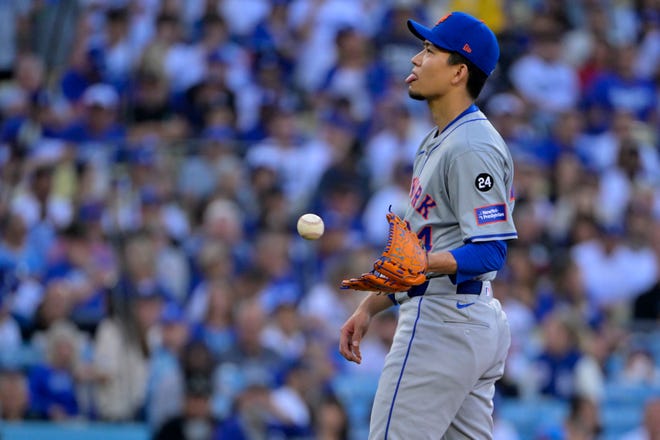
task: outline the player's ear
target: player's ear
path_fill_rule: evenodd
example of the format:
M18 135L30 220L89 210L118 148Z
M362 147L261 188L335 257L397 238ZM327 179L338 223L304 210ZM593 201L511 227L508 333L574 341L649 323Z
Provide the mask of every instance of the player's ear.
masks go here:
M454 69L454 74L451 80L453 85L458 85L462 81L466 82L469 74L469 70L467 65L462 63L457 63L459 64L454 65L455 71Z

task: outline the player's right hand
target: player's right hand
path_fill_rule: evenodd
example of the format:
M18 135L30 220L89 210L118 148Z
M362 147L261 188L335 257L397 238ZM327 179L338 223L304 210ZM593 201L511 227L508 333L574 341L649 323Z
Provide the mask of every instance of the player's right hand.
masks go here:
M340 336L339 351L342 356L349 361L360 364L362 359L360 349L360 342L367 332L370 323L371 317L365 310L358 308L355 312L344 324L341 329Z

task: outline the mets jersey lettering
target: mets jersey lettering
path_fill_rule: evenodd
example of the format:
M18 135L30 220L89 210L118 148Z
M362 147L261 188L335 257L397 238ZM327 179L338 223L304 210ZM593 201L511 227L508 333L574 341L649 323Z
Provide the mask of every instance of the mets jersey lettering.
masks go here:
M420 184L420 180L418 178L414 178L412 182L410 194L411 206L425 219L429 219L429 212L431 208L437 206L437 204L431 195L427 193L419 204L418 203L420 199L423 192L424 192Z
M512 196L513 188L513 161L504 142L483 114L475 106L475 111L463 115L438 134L435 128L423 140L419 150L427 153L417 155L410 192L410 204L404 216L413 231L417 231L420 238L428 249L439 250L450 250L461 246L465 243L516 238L517 234L512 217L515 200ZM428 291L441 293L447 289L453 289L442 277L430 281ZM485 280L494 278L495 272L483 275L480 279Z

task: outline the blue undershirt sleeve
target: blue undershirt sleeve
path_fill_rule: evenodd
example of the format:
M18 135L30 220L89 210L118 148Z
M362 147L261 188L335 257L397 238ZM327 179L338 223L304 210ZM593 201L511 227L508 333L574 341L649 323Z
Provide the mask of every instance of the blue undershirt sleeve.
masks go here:
M457 263L457 273L449 276L451 281L456 284L473 279L477 276L492 271L500 270L503 265L507 254L507 245L505 241L501 240L484 242L468 243L458 248L449 251L454 257Z

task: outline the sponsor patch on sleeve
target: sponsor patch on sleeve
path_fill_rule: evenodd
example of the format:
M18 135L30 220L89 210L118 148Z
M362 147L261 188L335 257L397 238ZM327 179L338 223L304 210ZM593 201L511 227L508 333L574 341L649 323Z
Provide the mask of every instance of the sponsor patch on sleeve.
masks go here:
M506 204L495 204L481 207L475 209L475 214L477 225L481 226L493 223L502 222L507 220L506 209Z

